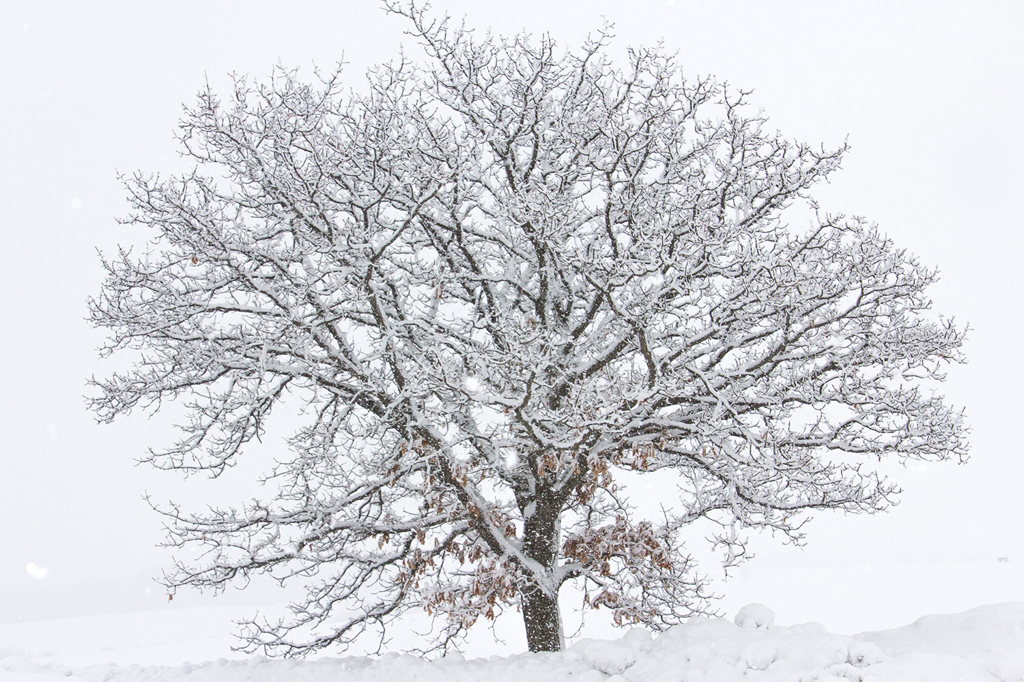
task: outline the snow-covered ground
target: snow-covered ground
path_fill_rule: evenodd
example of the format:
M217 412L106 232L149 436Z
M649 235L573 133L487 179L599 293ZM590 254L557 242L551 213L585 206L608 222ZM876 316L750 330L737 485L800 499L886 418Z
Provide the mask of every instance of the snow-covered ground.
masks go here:
M42 682L68 677L90 682L156 682L186 678L191 682L358 682L440 681L590 682L728 680L804 681L817 680L925 682L1024 681L1024 601L979 607L960 614L927 616L903 628L849 636L830 633L819 624L779 625L770 609L756 604L742 608L732 619L697 619L656 636L637 628L614 640L581 639L559 654L496 656L468 660L457 654L433 662L409 655L389 654L382 657L325 657L309 661L277 660L228 654L230 621L247 613L242 606L191 608L0 625L0 682Z

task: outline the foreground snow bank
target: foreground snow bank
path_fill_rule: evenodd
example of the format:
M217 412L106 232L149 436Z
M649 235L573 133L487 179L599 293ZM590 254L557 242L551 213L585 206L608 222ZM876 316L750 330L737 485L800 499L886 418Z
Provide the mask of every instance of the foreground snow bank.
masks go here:
M957 615L928 616L904 628L849 637L830 633L817 624L776 627L771 610L755 604L742 609L732 622L722 619L695 619L655 637L643 630L633 630L617 641L582 640L560 654L525 654L504 658L466 660L457 655L430 662L413 656L392 654L377 659L354 657L299 662L257 658L168 667L108 664L71 668L51 660L12 654L0 660L0 682L44 682L58 678L97 682L158 682L188 678L189 682L344 682L397 682L414 679L424 682L557 682L660 682L753 680L778 681L844 680L865 682L1024 681L1024 601L982 607Z

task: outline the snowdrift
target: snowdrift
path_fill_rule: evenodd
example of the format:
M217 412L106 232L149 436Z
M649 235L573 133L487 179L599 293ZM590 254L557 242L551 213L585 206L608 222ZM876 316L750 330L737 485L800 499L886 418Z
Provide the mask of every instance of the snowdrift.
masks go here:
M0 640L0 682L46 682L60 678L97 682L158 682L188 678L189 682L390 682L413 680L425 682L556 682L661 682L754 680L795 682L836 680L866 682L1024 681L1024 601L976 608L963 614L927 616L903 628L852 636L836 635L815 624L776 626L771 610L756 604L743 608L734 619L696 619L656 636L639 628L616 640L581 640L558 654L533 654L466 660L456 654L433 662L409 655L390 654L379 658L351 657L299 661L269 660L261 658L178 665L174 667L107 664L73 668L50 657L15 654Z

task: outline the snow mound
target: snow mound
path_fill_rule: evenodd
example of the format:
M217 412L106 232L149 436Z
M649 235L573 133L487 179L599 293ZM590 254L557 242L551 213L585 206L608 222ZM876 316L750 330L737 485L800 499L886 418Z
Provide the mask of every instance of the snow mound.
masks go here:
M406 680L429 682L680 682L693 680L787 682L832 681L855 682L1024 682L1024 601L983 607L957 615L927 616L908 626L885 632L866 633L852 637L830 633L818 624L775 626L773 613L761 604L742 608L732 622L722 619L696 618L656 636L642 629L634 629L618 640L581 640L563 652L467 660L457 654L433 662L411 655L389 654L379 658L353 657L298 661L255 658L168 666L151 666L107 664L68 668L49 656L31 656L13 652L0 660L0 682L50 682L71 677L75 682L168 682L188 677L189 682L399 682Z
M0 671L6 672L23 673L30 673L43 672L43 668L21 655L9 655L0 660Z
M922 617L910 625L889 631L864 633L857 636L860 641L873 643L890 656L906 656L923 653L974 661L986 667L997 680L1024 681L1024 602L1012 602L1004 604L981 606L960 614L932 615Z
M774 625L775 613L763 605L754 603L741 608L734 619L734 623L740 627L763 628L769 628Z

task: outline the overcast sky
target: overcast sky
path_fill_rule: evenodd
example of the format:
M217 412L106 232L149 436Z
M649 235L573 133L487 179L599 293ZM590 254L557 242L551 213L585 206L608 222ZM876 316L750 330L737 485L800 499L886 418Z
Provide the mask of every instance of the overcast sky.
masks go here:
M616 49L662 41L692 76L711 74L753 93L751 99L786 136L829 146L851 143L843 169L817 194L828 211L866 216L943 277L932 292L937 312L969 324L968 366L954 368L944 389L950 403L965 407L973 430L971 463L891 468L904 490L901 506L881 517L816 518L804 550L759 543L761 557L718 591L769 600L783 621L813 618L835 629L898 626L909 615L955 610L993 601L1024 600L1024 450L1020 438L1024 364L1021 360L1024 155L1024 57L1019 33L1024 20L1021 2L837 2L610 0L437 0L433 6L483 31L549 33L563 46L576 46L605 19L614 24ZM366 67L404 52L418 60L418 47L373 0L300 1L54 2L3 0L0 4L0 312L0 396L0 620L106 608L103 579L127 585L158 572L171 556L153 546L161 539L160 522L140 498L144 491L193 503L216 502L217 488L134 466L136 456L169 438L168 417L137 415L111 426L98 426L85 410L86 377L111 370L94 352L101 337L84 323L87 296L98 293L102 275L96 253L142 238L115 222L127 210L117 172L179 172L183 167L173 135L181 110L207 81L225 93L232 72L263 79L276 64L300 67L300 75L345 60L347 77L358 88ZM65 598L70 591L90 593L89 607ZM924 573L938 581L921 587Z

